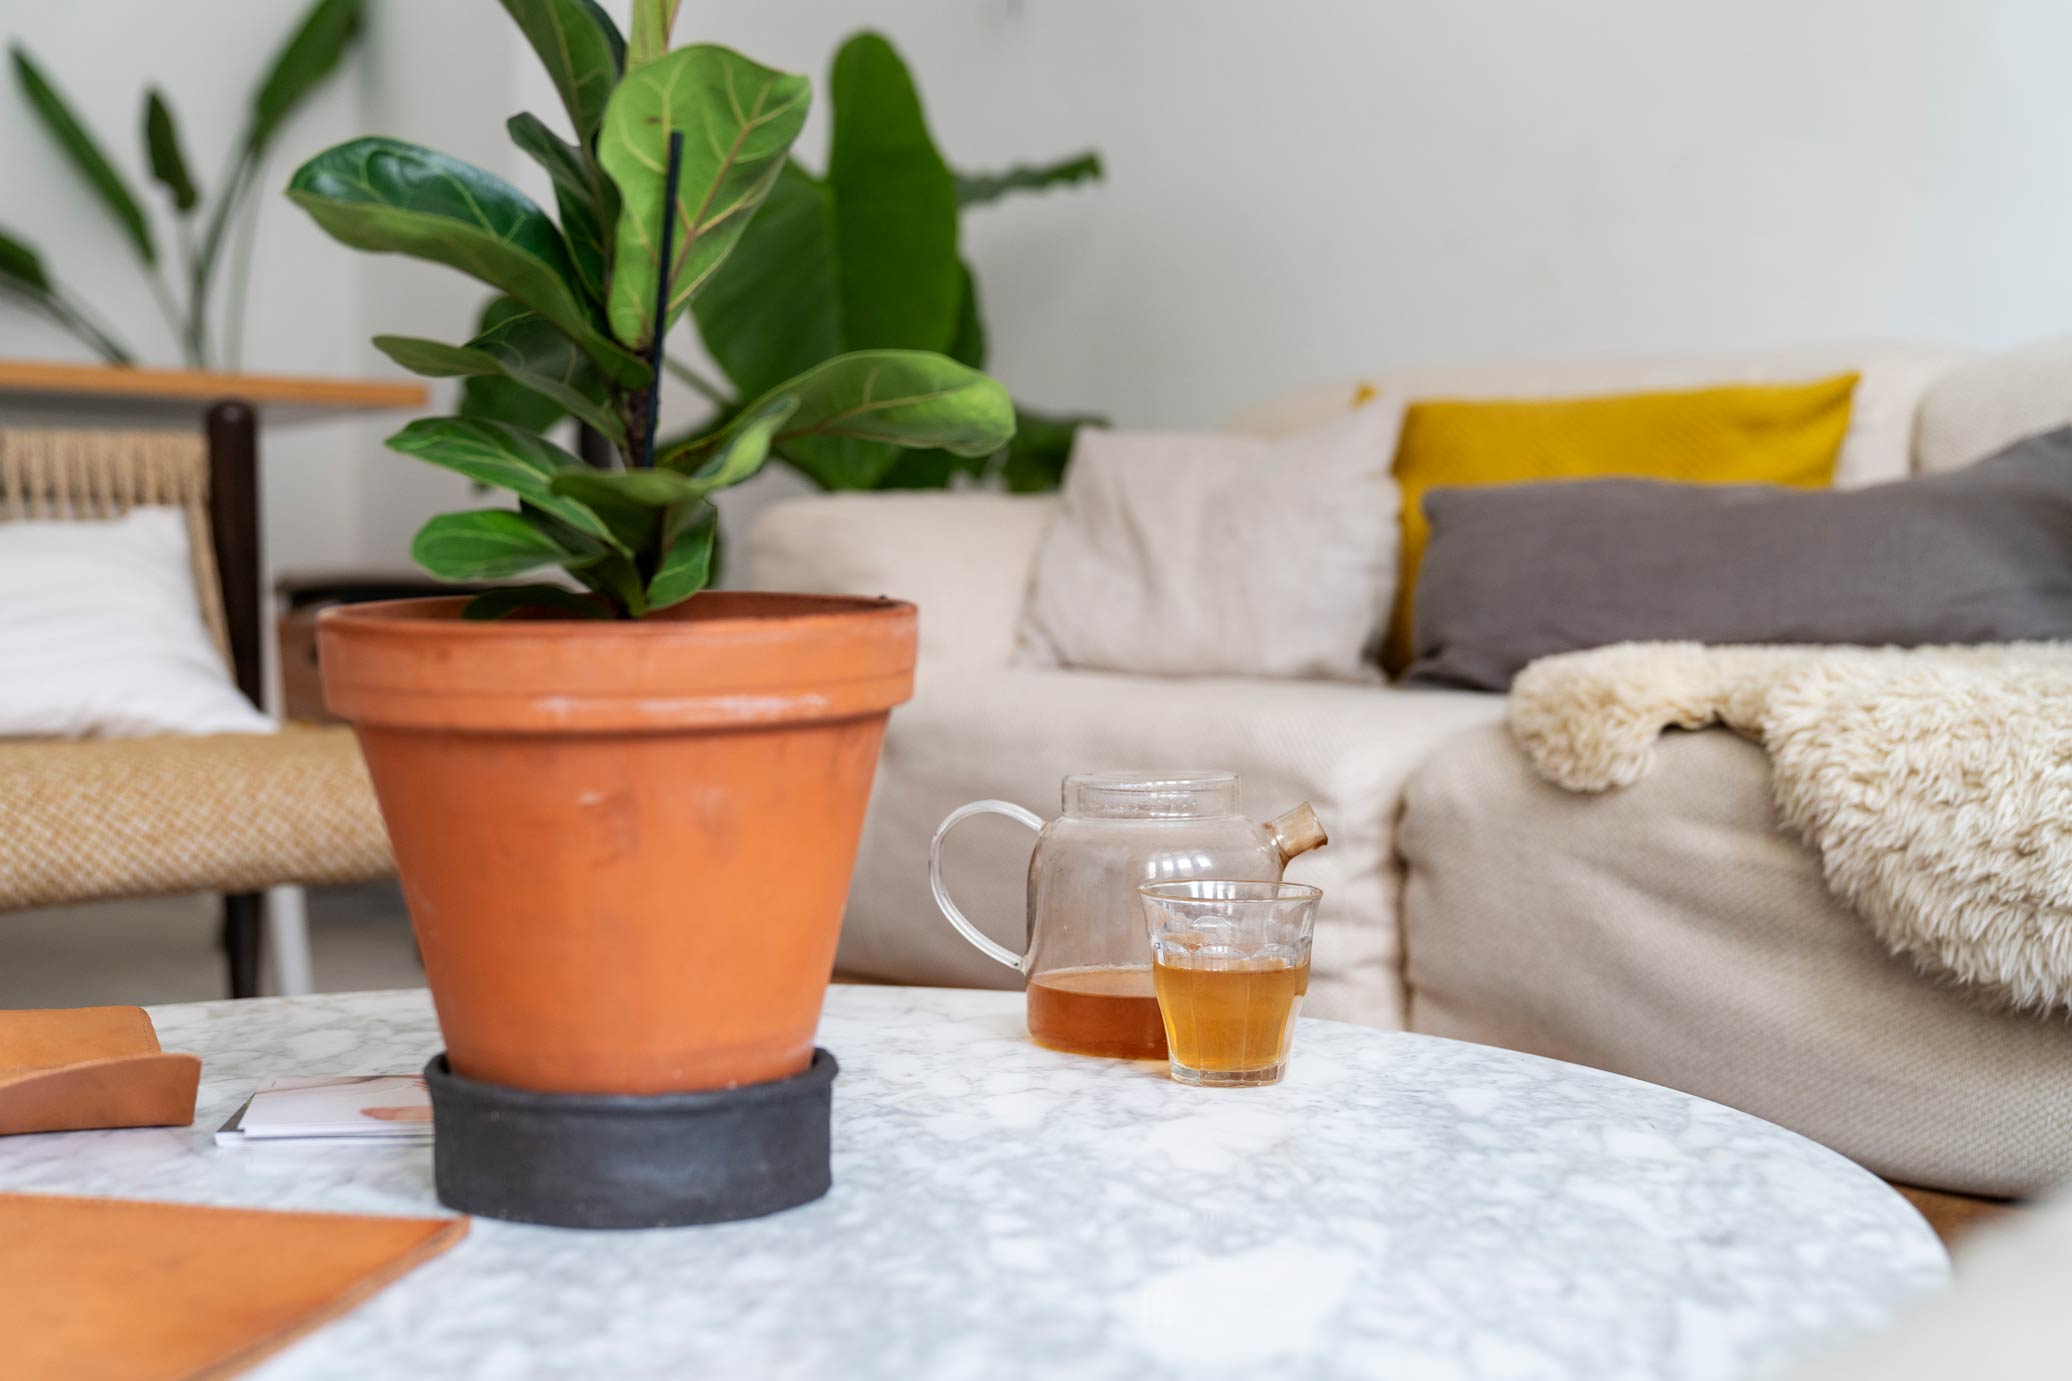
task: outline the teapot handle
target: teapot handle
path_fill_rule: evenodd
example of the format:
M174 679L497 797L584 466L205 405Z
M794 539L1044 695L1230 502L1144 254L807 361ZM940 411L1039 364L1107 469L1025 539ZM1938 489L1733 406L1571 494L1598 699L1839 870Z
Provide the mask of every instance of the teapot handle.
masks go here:
M990 813L1006 815L1040 834L1046 824L1041 817L1018 805L1000 800L982 800L967 804L951 812L936 830L930 846L930 880L933 896L942 912L962 937L989 957L1006 966L1022 971L1025 957L998 944L973 925L950 898L942 875L942 845L947 834L954 826L975 815Z

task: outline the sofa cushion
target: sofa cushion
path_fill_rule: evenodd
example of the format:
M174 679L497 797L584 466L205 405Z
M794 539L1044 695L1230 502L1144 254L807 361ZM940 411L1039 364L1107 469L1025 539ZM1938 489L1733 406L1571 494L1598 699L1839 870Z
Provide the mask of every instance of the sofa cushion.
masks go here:
M1181 676L1224 675L1375 679L1373 646L1392 596L1395 569L1396 486L1389 476L1388 426L1378 409L1357 410L1313 432L1286 438L1083 429L1078 433L1057 516L1044 540L1020 632L1024 660L1033 664Z
M992 670L924 664L916 697L891 717L844 925L837 970L849 977L920 984L1020 987L1020 978L964 943L934 906L927 880L928 842L944 815L973 798L1005 798L1051 818L1057 811L1060 780L1067 772L1116 768L1222 767L1242 774L1245 813L1262 820L1305 798L1315 806L1332 842L1292 863L1288 877L1323 888L1307 1014L1395 1027L1402 1022L1393 835L1402 783L1419 761L1453 733L1500 717L1502 698L1468 693L1399 690L1339 683L1206 678L1179 680L1033 668ZM1026 874L1034 836L1013 822L989 816L961 825L944 850L946 881L965 913L1003 945L1024 948Z
M965 492L887 491L816 494L783 500L758 514L745 539L745 584L751 588L794 592L885 596L913 601L920 606L919 653L922 660L984 666L1004 666L1010 659L1036 553L1057 506L1056 496Z
M1409 782L1399 842L1406 868L1403 908L1412 1029L1603 1067L1732 1105L1814 1137L1893 1180L1978 1195L2026 1195L2072 1172L2072 1024L1997 1009L1967 992L1931 981L1884 949L1861 920L1830 897L1812 853L1777 830L1763 750L1721 729L1666 737L1651 775L1623 791L1595 797L1569 794L1536 778L1501 726L1467 733L1427 761Z
M1434 491L1425 502L1434 534L1421 581L1410 682L1501 691L1536 658L1629 641L1885 645L1976 644L2072 638L2072 427L2017 443L2002 455L1955 472L1844 491L1801 493L1776 488L1684 485L1625 480Z
M1282 435L1315 427L1345 412L1361 397L1379 393L1378 406L1399 419L1406 402L1429 398L1536 398L1747 384L1804 382L1851 370L1861 374L1835 473L1835 485L1845 487L1899 478L1911 472L1916 410L1928 388L1968 356L1950 348L1896 343L1836 343L1707 354L1545 360L1385 371L1357 379L1295 390L1264 401L1227 421L1228 429L1263 435Z
M1412 613L1429 526L1423 500L1438 486L1475 487L1620 476L1710 484L1776 484L1809 489L1829 487L1858 379L1853 373L1801 385L1740 386L1543 400L1435 400L1412 403L1405 415L1393 468L1402 493L1400 559L1384 665L1400 675L1412 658Z
M1938 378L1923 395L1918 409L1915 439L1915 468L1922 473L1939 473L1970 465L2025 437L2072 425L2072 338L2059 338L1968 361Z

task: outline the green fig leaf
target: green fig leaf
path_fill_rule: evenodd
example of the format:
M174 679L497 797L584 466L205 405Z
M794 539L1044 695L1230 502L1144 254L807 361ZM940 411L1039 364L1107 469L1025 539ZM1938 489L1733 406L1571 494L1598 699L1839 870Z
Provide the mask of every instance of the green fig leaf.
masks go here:
M503 6L522 31L548 73L580 139L586 143L595 135L609 98L625 67L626 45L614 21L592 0L502 0Z
M681 602L702 590L709 581L717 530L717 512L708 501L699 500L672 513L663 558L647 587L646 597L650 610L666 608Z
M773 437L773 448L827 489L872 488L897 456L896 448L942 449L960 456L987 456L1005 446L1014 434L1014 407L1001 384L981 372L931 352L886 350L857 352L829 360L781 386L777 393L795 396L798 405ZM756 417L770 398L754 402L728 430L678 447L659 462L688 472L703 464L732 431Z
M571 337L610 377L626 387L642 387L651 377L647 365L599 331L580 292L578 275L556 226L535 203L500 178L442 154L393 139L370 137L334 147L305 163L290 180L289 195L336 239L364 251L405 253L460 269L521 301Z
M466 476L472 480L508 491L586 537L606 543L628 556L630 551L602 517L587 506L553 491L552 479L562 471L588 471L583 462L551 442L506 423L457 417L442 417L416 420L386 441L391 448Z
M528 516L506 510L480 510L438 515L425 522L412 543L412 557L425 571L442 580L456 581L507 579L551 565L565 565L582 558L583 553L569 550Z
M630 349L645 350L658 330L664 332L723 262L785 164L785 155L804 124L809 96L807 79L769 69L713 44L681 49L628 72L611 98L598 142L597 159L620 195L608 309L613 335ZM684 135L671 263L665 274L660 255L670 138L675 131ZM663 321L655 322L658 289L666 276L668 289Z

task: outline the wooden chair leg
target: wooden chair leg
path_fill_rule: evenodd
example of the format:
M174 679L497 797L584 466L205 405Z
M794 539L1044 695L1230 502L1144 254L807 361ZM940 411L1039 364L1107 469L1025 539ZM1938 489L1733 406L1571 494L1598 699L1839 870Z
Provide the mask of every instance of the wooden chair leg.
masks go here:
M224 916L222 940L228 963L230 995L234 998L250 998L258 995L263 893L240 893L224 895Z

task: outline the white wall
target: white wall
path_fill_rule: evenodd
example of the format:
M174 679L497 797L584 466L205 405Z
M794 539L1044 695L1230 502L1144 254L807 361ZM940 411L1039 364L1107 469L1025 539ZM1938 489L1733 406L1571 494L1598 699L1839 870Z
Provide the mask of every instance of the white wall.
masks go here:
M155 219L161 259L173 259L172 219L146 171L140 136L143 93L152 82L164 89L198 180L211 192L245 120L250 90L300 12L300 4L254 4L247 0L183 0L178 4L0 0L0 33L24 43L118 165ZM322 90L280 140L262 183L245 365L265 372L337 374L363 370L358 278L325 237L274 193L303 156L357 132L361 109L348 79ZM178 349L126 240L28 112L9 62L0 77L0 222L40 247L49 270L108 319L144 364L177 365ZM266 436L261 480L270 565L335 566L357 561L363 546L356 453L359 428L347 423ZM95 356L45 319L0 295L0 356L85 361Z
M1733 4L1636 0L1310 0L1266 6L1241 0L790 0L706 0L686 22L759 58L823 76L832 46L865 18L895 39L918 74L932 123L953 162L976 168L1098 146L1110 171L1098 189L977 212L967 221L993 330L995 371L1031 402L1098 407L1133 425L1204 426L1283 387L1406 363L1902 335L1990 347L2060 330L2071 316L2072 100L2065 99L2062 54L2072 50L2072 7L2044 0L1739 0ZM814 130L803 145L817 162L825 136Z
M2072 44L2072 7L2043 0L1744 0L1732 5L1654 0L1297 0L1269 7L1247 0L707 0L686 8L679 39L710 38L821 79L838 39L865 22L890 33L917 70L936 132L955 163L976 169L1098 146L1110 166L1105 185L975 212L967 224L992 326L995 371L1031 403L1105 410L1127 425L1203 426L1285 386L1405 363L1898 335L1993 347L2059 331L2071 312L2072 114L2059 69ZM479 160L535 189L532 171L503 145L501 119L523 107L562 121L546 81L490 0L378 0L362 69L313 108L275 158L274 187L307 151L366 130L396 133ZM145 78L164 80L207 169L229 137L256 68L302 1L0 0L0 27L23 34L126 158ZM268 208L248 365L287 369L363 371L384 364L360 342L377 329L459 338L480 292L447 271L344 252L278 200ZM270 536L278 566L398 561L423 514L465 500L451 482L378 449L379 427L274 444L268 462ZM153 308L131 284L122 248L1 93L6 173L0 218L33 235L138 337L150 337ZM63 338L0 307L0 354L78 355ZM800 147L817 167L826 133L817 120Z

